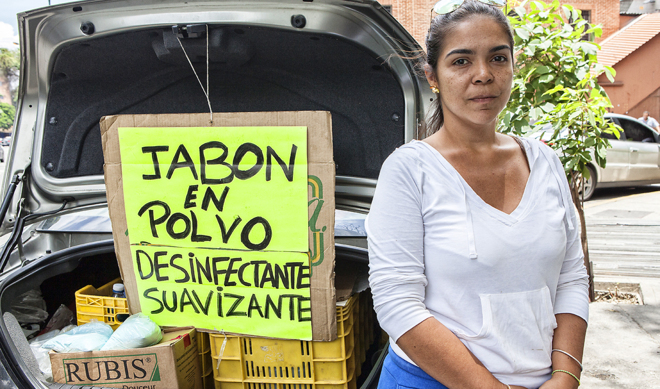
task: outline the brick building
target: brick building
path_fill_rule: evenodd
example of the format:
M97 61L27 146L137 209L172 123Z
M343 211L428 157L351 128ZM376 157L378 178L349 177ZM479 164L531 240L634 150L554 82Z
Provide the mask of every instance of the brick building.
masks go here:
M420 44L424 47L424 40L430 24L431 16L431 9L438 0L380 0L381 4L387 7L395 18L407 29ZM620 23L619 16L620 4L620 0L563 0L562 3L566 4L570 4L583 11L583 17L594 24L601 24L603 28L603 35L595 41L600 42L618 30Z
M599 84L604 88L611 100L613 105L612 112L640 117L644 111L649 111L653 118L660 118L660 62L657 57L660 50L660 13L656 12L641 15L629 23L623 28L609 38L602 42L602 48L597 55L600 63L613 67L616 71L615 80L611 84L604 74L599 76Z

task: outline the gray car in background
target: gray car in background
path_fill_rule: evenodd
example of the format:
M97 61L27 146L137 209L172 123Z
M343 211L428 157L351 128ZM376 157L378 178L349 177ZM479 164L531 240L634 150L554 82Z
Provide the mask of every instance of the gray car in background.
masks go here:
M591 175L584 183L584 196L585 200L591 199L597 188L636 187L660 183L660 134L650 127L642 123L635 118L626 115L616 114L605 114L606 119L620 126L622 130L618 138L614 135L605 133L601 135L609 140L611 147L607 149L606 160L606 167L602 168L593 162L587 165ZM547 142L552 134L549 127L531 136Z

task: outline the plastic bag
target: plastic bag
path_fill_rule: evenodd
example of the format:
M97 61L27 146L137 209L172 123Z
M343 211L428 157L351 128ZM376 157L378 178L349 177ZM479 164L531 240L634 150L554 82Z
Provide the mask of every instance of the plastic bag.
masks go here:
M15 301L11 303L10 310L20 324L31 323L39 323L45 321L49 316L46 308L46 304L39 289L33 289L19 296Z
M139 348L151 346L156 344L162 340L162 333L160 327L147 316L142 313L138 313L131 316L122 324L117 328L108 341L101 349L101 351Z
M79 326L65 333L59 335L49 340L43 344L42 348L61 352L94 351L99 350L108 340L112 334L112 328L107 324L96 321Z
M65 305L61 304L52 317L49 321L44 330L45 334L55 329L61 329L66 326L71 324L73 321L74 315L72 311L67 307Z
M61 330L53 330L32 339L29 343L32 352L38 364L40 370L48 382L52 382L52 369L49 355L48 354L50 350L42 347L43 344L60 334Z

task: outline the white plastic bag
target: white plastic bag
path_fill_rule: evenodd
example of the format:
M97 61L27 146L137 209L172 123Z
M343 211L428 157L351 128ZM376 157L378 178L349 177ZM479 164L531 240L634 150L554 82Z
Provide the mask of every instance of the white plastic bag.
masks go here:
M162 333L160 327L147 316L142 313L138 313L131 316L118 327L107 342L101 349L101 351L139 348L151 346L158 343L162 340Z
M79 326L65 333L60 334L44 343L42 348L52 350L58 352L96 351L100 349L108 340L111 336L113 332L112 328L107 324L96 321Z
M54 330L36 337L32 339L29 343L32 352L44 377L48 382L52 382L52 369L49 355L48 354L50 350L42 348L41 346L48 341L53 338L60 334L60 330Z

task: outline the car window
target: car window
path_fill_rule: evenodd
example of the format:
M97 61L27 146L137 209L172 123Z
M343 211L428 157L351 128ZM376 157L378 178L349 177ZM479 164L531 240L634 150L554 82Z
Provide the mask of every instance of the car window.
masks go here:
M618 138L615 134L612 134L604 132L601 133L601 137L604 138L612 140L625 140L625 136L624 132L621 131ZM605 118L605 122L610 123L618 124L619 123L611 118Z
M655 143L655 139L653 135L652 131L645 127L640 123L635 120L631 120L619 118L619 122L624 131L627 140L642 142L648 142Z

